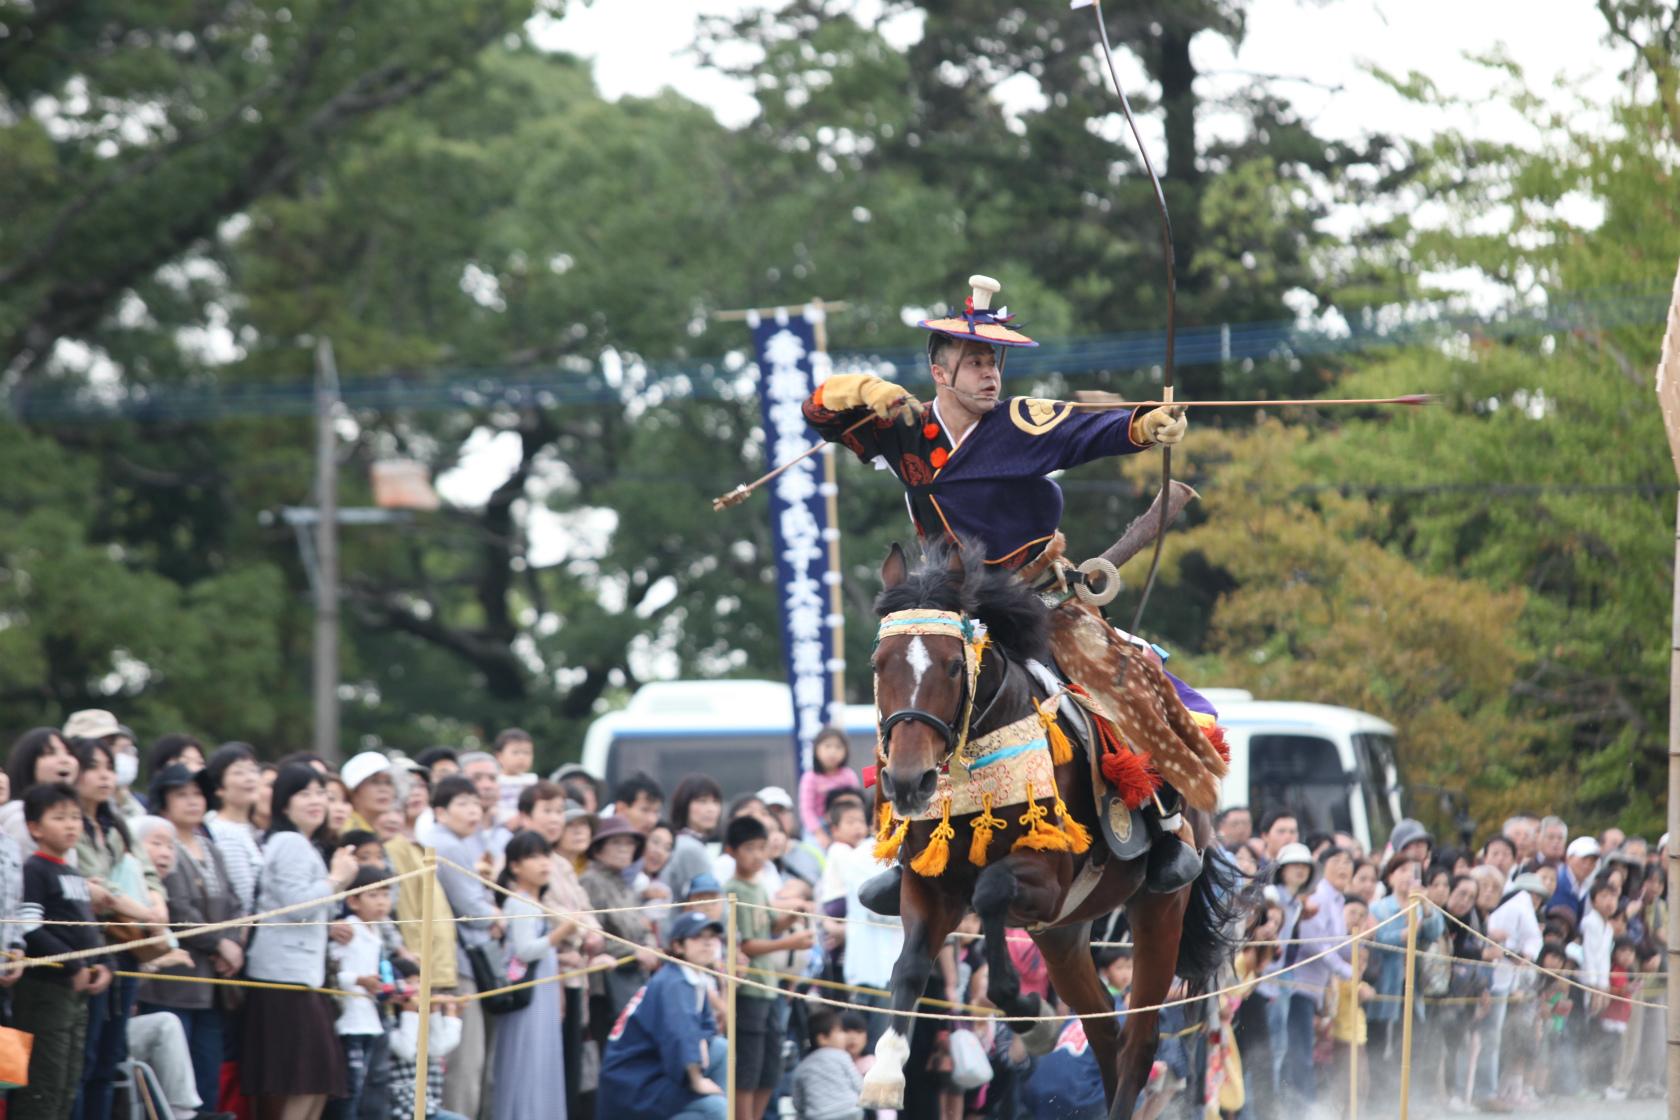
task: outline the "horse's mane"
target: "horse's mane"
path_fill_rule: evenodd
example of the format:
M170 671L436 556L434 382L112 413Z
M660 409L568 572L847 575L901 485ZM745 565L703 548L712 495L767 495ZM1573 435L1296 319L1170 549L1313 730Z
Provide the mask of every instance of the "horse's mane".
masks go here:
M1049 616L1043 601L1008 569L985 563L984 547L969 539L955 544L942 537L929 544L922 560L911 569L906 579L897 586L883 589L874 603L878 614L921 608L962 612L983 622L993 643L1021 657L1043 658L1046 650ZM951 570L953 555L961 558L960 570Z

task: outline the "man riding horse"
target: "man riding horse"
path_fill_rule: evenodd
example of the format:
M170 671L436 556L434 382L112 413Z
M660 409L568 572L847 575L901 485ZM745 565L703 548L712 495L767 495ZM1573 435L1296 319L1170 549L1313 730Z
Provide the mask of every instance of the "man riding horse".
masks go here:
M1129 454L1182 441L1188 426L1182 413L1167 406L1083 413L1062 402L1001 395L1005 350L1038 345L1017 329L1006 309L991 310L991 298L1001 286L989 277L975 276L963 313L918 323L929 332L927 356L937 395L925 407L901 387L870 374L831 375L804 403L804 417L819 434L897 476L906 488L909 513L920 538L972 539L983 545L987 564L1005 567L1047 594L1062 581L1059 569L1065 542L1058 529L1063 507L1061 488L1046 474L1110 455ZM1225 765L1221 749L1203 733L1212 728L1212 707L1161 668L1158 655L1147 643L1102 624L1095 610L1066 593L1053 614L1051 650L1062 670L1116 720L1134 748L1148 757L1156 790L1141 812L1150 842L1146 888L1171 894L1195 880L1202 867L1196 848L1185 841L1179 794L1197 809L1214 810ZM903 866L895 866L867 884L859 897L876 913L897 914ZM1133 657L1146 661L1151 673L1124 671ZM1171 685L1152 688L1138 679L1146 675ZM852 428L872 411L876 422Z

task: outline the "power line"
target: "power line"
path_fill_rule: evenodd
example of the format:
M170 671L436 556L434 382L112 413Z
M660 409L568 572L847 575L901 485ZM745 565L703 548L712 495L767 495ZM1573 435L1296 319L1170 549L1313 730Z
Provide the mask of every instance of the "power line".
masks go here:
M1178 333L1178 363L1187 366L1258 362L1431 345L1464 338L1514 339L1662 323L1670 293L1652 290L1554 300L1543 307L1482 314L1459 312L1434 302L1369 312L1353 323L1304 327L1292 320L1182 328ZM736 355L691 361L633 363L610 372L602 366L540 369L510 367L460 368L347 376L340 383L344 407L353 411L426 411L545 408L637 402L649 406L676 399L739 400L751 392L750 363ZM8 411L25 422L186 421L255 416L309 416L314 408L314 385L309 377L267 382L229 382L204 374L178 384L14 388L7 396ZM1010 355L1011 376L1044 377L1154 371L1164 359L1164 331L1097 334L1050 342ZM909 347L871 351L841 351L832 355L835 369L871 371L898 378L913 387L925 381L922 349Z

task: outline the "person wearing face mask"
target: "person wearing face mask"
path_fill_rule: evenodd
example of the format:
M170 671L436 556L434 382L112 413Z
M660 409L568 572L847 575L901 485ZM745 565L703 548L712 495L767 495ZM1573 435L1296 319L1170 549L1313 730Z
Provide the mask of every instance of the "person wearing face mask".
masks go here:
M126 820L133 821L148 814L147 805L131 790L139 775L139 755L134 732L120 723L110 711L99 709L85 709L71 713L64 724L63 733L66 743L79 739L99 739L111 752L117 789L111 800L113 810Z

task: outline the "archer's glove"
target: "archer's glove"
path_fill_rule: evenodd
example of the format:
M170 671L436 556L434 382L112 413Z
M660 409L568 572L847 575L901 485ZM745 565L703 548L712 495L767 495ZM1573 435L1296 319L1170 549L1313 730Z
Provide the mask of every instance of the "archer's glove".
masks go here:
M1153 443L1165 445L1175 445L1182 441L1187 431L1187 419L1182 410L1169 407L1158 407L1144 414L1137 420L1137 432L1145 443Z
M919 402L903 388L870 374L837 374L829 377L820 388L820 405L834 413L858 407L869 407L880 419L889 420L898 417L913 421L920 411Z

